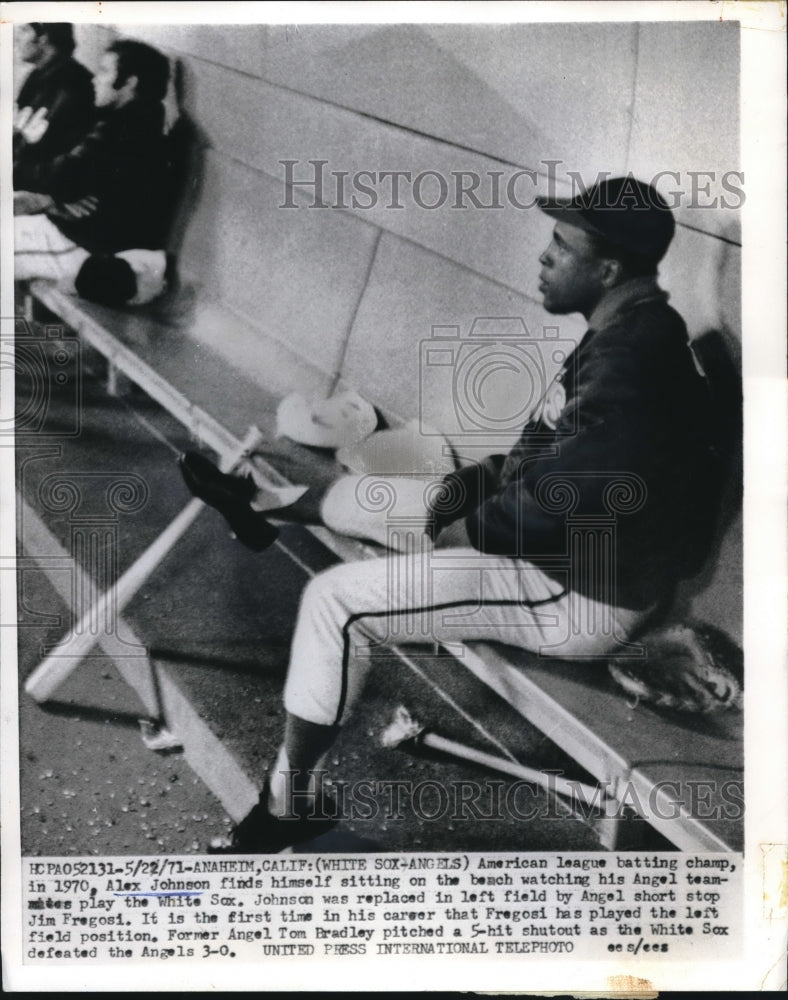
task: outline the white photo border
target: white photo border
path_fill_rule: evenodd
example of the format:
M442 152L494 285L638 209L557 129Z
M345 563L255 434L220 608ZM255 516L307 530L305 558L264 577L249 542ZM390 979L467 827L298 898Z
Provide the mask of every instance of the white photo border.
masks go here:
M746 829L744 942L741 957L698 963L689 968L656 960L528 964L526 981L521 964L456 958L448 962L420 956L407 967L385 965L387 980L380 981L381 965L372 958L337 964L325 961L270 963L262 984L259 964L227 967L157 963L141 968L126 966L29 966L22 963L17 710L15 588L0 589L0 637L2 712L2 916L4 988L13 991L141 990L145 991L299 989L387 989L424 990L609 993L627 982L616 977L633 975L659 989L784 989L788 891L772 881L788 868L788 804L786 794L788 747L785 618L786 573L785 486L786 427L785 350L786 313L785 256L786 180L785 5L776 3L692 2L405 3L271 3L267 4L159 3L3 3L0 29L1 147L0 162L1 257L0 316L13 317L12 214L10 176L11 53L13 24L33 20L194 23L269 22L288 23L380 22L647 21L738 20L741 24L741 82L742 161L747 199L743 210L743 372L745 407L745 650L749 681L745 694ZM11 448L0 449L0 554L6 562L14 553L14 458ZM13 370L2 368L0 388L1 421L13 420ZM767 854L781 863L767 867ZM699 84L699 116L704 97ZM778 900L770 909L763 900Z

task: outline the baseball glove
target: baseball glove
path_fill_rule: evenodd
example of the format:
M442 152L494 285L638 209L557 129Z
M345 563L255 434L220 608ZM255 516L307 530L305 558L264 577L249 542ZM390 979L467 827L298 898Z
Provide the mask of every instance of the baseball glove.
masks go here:
M666 625L648 632L636 640L647 650L644 658L609 661L608 667L612 677L628 694L659 707L685 712L704 714L742 707L743 685L743 654L740 648L721 631L705 623Z

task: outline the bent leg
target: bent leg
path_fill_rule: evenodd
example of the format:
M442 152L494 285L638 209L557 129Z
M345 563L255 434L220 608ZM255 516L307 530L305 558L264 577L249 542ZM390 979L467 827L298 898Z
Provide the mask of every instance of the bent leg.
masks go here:
M568 618L572 605L563 587L527 561L483 555L473 549L454 549L435 552L426 551L337 566L313 578L304 593L294 636L285 693L285 708L296 716L324 725L338 725L358 695L371 666L387 645L438 642L447 647L470 640L498 641L538 652L572 634Z
M432 546L427 542L428 508L430 494L434 489L437 477L428 475L410 476L385 476L377 474L344 475L334 482L322 500L321 515L323 523L335 532L375 542L395 551L405 552Z
M603 607L577 594L568 593L562 585L525 560L483 555L471 548L420 552L336 566L314 578L304 592L296 626L284 696L288 724L284 742L271 775L269 809L273 812L285 808L285 774L296 764L304 783L334 738L344 718L359 695L376 658L387 646L437 642L447 647L471 640L498 641L544 655L599 656L637 628L647 613ZM611 628L585 628L585 623L607 621Z
M252 507L272 519L309 525L324 525L337 533L374 542L401 552L412 548L411 539L424 535L428 518L427 504L429 493L436 481L434 476L419 476L343 475L337 478L326 478L325 471L297 477L296 481L306 483L301 494L284 506L278 506L270 498L277 493L266 481L264 474L251 464L251 474L258 488L258 494L251 501Z

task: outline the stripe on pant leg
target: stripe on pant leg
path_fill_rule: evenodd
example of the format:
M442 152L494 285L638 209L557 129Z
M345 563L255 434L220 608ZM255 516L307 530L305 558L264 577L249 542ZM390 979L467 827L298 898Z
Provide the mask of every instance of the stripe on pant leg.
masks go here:
M394 610L388 609L381 611L367 611L351 615L342 627L343 643L343 653L339 700L334 725L339 725L344 711L347 698L350 648L350 629L352 625L364 618L391 618L404 614L420 614L462 607L471 607L475 609L479 607L479 601L461 600L457 601ZM567 595L565 590L559 594L535 601L517 599L481 602L483 607L517 607L534 608L554 603Z

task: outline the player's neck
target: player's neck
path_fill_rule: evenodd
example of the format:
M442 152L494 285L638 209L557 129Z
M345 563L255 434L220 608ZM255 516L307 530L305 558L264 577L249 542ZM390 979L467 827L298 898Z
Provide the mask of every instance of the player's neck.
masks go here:
M39 70L43 70L57 60L60 54L57 49L51 47L47 47L40 50L34 61L34 67Z

